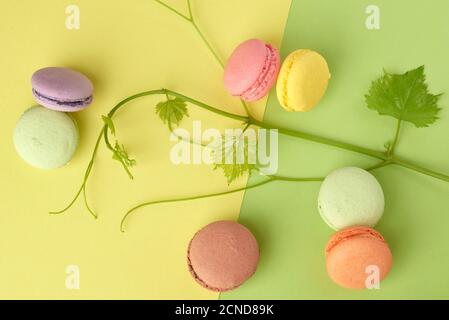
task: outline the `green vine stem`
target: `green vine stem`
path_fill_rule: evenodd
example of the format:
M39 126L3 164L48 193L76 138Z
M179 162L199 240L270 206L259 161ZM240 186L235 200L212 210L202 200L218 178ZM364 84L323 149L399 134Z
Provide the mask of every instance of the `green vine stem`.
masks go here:
M71 202L62 210L49 212L51 214L61 214L71 208L81 194L83 194L84 202L87 209L94 218L97 218L97 214L91 209L88 203L86 193L86 184L91 172L94 160L96 156L101 138L104 137L105 143L108 148L109 149L114 152L114 149L109 140L107 127L105 124L101 130L90 161L86 171L80 188ZM189 16L187 16L160 0L153 0L156 2L191 24L206 46L222 69L224 68L224 64L206 38L197 24L193 15L192 8L190 0L187 0ZM121 106L132 100L145 96L156 94L167 94L166 90L160 89L162 90L156 90L140 93L129 97L123 100L118 104L109 112L108 116L112 117ZM232 114L219 110L208 110L237 120L246 120L247 118ZM134 178L128 167L120 157L119 160L130 178ZM244 107L246 114L251 115L248 106L245 101L240 100L243 107ZM205 110L209 107L205 104L201 105ZM189 101L188 97L180 95L182 97L187 101ZM173 134L173 130L171 127L170 130ZM187 142L193 143L193 141L186 141ZM180 138L185 141L183 138L178 136ZM204 146L201 142L199 144Z
M209 42L197 24L192 11L191 1L187 0L189 16L187 16L160 0L153 0L156 2L182 18L191 24L203 42L215 59L218 64L224 69L224 64L222 60L218 55ZM248 105L244 100L240 99L240 101L247 115L252 116L250 111Z
M245 101L240 100L242 105L246 112L246 116L242 116L219 109L174 91L166 89L157 89L143 92L133 95L119 102L107 115L111 120L117 111L131 101L142 97L156 95L163 95L175 97L215 114L231 119L242 122L246 128L251 125L267 129L276 129L280 134L329 146L357 153L381 160L381 162L367 170L374 170L390 165L397 165L434 178L449 182L449 176L415 164L395 156L395 150L399 140L402 121L398 121L393 141L386 151L379 151L332 139L296 130L281 127L253 118ZM276 176L267 176L267 179L257 183L236 189L204 195L152 201L141 204L129 210L123 218L119 227L123 232L125 223L130 214L143 207L158 204L201 199L229 194L259 187L274 181L302 182L320 181L324 178L300 178ZM59 211L50 212L50 214L60 214L71 208L82 192L85 205L92 216L97 219L97 215L89 206L86 194L86 186L91 173L102 137L106 145L114 154L117 150L110 144L108 124L102 126L90 160L85 172L81 186L72 201L63 209ZM199 28L193 16L190 0L187 0L189 16L183 14L160 0L155 1L190 23L194 28L219 65L223 68L224 64ZM123 158L118 158L130 178L134 178ZM170 132L176 135L170 123L169 125ZM184 139L177 135L181 140L192 143L196 142ZM205 146L201 141L200 145Z
M111 117L122 107L128 102L141 97L159 94L168 95L182 99L205 110L227 118L240 121L244 123L249 123L258 127L268 129L276 129L281 134L301 139L350 151L395 164L438 179L449 182L449 176L444 174L433 171L396 157L392 154L371 149L340 141L312 134L301 131L284 128L270 124L266 122L257 120L249 116L243 116L227 112L209 105L187 96L169 89L160 89L147 91L133 95L121 101L109 112L108 116ZM112 150L112 146L109 141L107 129L104 134L106 145Z
M243 123L249 123L258 127L268 129L276 129L279 133L301 139L332 146L366 155L377 159L384 160L388 159L387 155L383 152L378 151L335 140L319 136L296 130L293 130L273 125L266 122L260 121L248 116L243 116L227 112L204 103L169 89L159 89L142 92L131 96L121 101L108 113L108 117L112 118L118 110L131 101L142 97L160 94L167 94L171 96L179 98L205 110L227 118L240 121ZM113 151L114 149L110 143L107 129L104 133L105 142L108 148Z
M283 128L261 121L252 118L248 120L252 124L262 128L269 129L277 129L279 133L290 136L322 144L324 144L366 155L375 158L382 160L387 160L387 157L385 153L351 144L315 135L300 131Z
M168 95L182 99L205 110L221 116L248 124L248 123L266 129L277 129L279 133L296 138L334 147L362 154L373 158L382 160L382 162L378 167L382 167L386 165L395 164L403 167L444 181L449 182L449 176L420 166L399 158L392 154L391 151L383 152L378 151L343 142L300 131L284 128L266 123L268 122L259 121L249 116L243 116L227 112L174 91L167 89L159 89L142 92L128 97L121 101L108 113L108 117L112 118L116 113L120 109L129 102L136 99L148 96L157 95ZM90 161L85 173L81 187L69 205L60 211L50 212L52 214L59 214L68 210L75 202L82 192L83 193L86 206L91 214L96 218L97 216L91 209L88 204L85 194L86 184L91 172L101 139L103 136L106 146L112 151L114 151L109 139L109 131L105 124L101 130L98 138ZM127 173L131 175L127 169Z
M389 149L386 153L342 142L327 138L321 137L303 132L277 127L268 123L257 120L252 117L246 102L242 100L240 100L248 116L246 121L251 124L268 129L277 129L282 134L291 136L319 143L333 146L339 148L363 154L372 157L413 170L420 173L431 176L438 179L449 182L449 176L424 168L406 161L395 158L394 153L398 143L402 122L402 120L398 120L395 135L392 143ZM194 18L191 5L191 0L187 0L189 16L184 15L172 7L159 0L155 0L155 1L192 24L194 28L219 65L224 69L224 64L206 38L198 26ZM171 92L172 95L176 96L175 92ZM216 109L211 111L217 113ZM195 104L192 100L191 102Z
M191 5L191 1L187 0L189 15L188 17L177 10L163 2L164 1L157 0L153 0L158 3L190 23L194 28L200 37L203 42L212 54L219 65L224 69L224 65L222 61L202 32L198 26L194 18Z
M132 100L140 98L145 96L158 95L168 95L182 99L210 112L214 113L221 116L240 121L244 122L248 122L249 117L235 114L231 113L218 109L194 99L171 90L165 89L159 89L157 90L152 90L139 93L131 96L125 99L120 102L108 113L108 117L112 118L118 110ZM108 130L104 130L103 133L106 146L112 151L114 150L110 142L109 138L109 134ZM169 127L171 132L174 132L173 128ZM194 143L193 141L185 141L187 142ZM200 144L204 146L201 142Z
M400 166L414 171L446 182L449 182L449 176L423 167L401 159L396 156L393 156L390 161L392 163Z
M107 130L106 126L103 126L97 139L92 154L91 158L85 172L82 183L78 191L73 199L64 209L57 211L52 211L48 213L54 215L63 213L72 207L82 192L85 205L91 215L97 220L98 216L90 207L88 203L86 193L86 189L87 181L91 173L95 158L97 154L100 143L103 136L103 132Z
M275 175L269 175L266 179L260 182L247 186L226 191L201 195L187 197L175 198L160 200L151 201L145 202L134 207L128 210L121 220L120 227L121 232L125 232L125 225L130 216L138 210L142 208L159 204L179 202L196 200L221 196L257 188L272 182L278 181L291 182L320 182L324 180L324 177L299 178L295 177L290 177ZM371 171L387 166L392 163L388 161L383 161L378 164L365 170Z
M394 154L396 148L399 140L399 137L402 125L402 120L398 120L397 123L395 134L392 145L391 146L389 150L389 154L391 155Z
M127 220L132 213L141 208L153 205L165 203L170 203L202 199L220 196L239 192L248 190L262 186L275 181L300 182L311 182L322 181L323 179L322 177L316 178L296 178L276 176L269 176L268 178L260 182L250 185L243 187L216 193L186 197L170 199L159 200L146 202L138 205L132 208L126 213L122 219L120 224L120 228L121 232L125 231L124 227Z

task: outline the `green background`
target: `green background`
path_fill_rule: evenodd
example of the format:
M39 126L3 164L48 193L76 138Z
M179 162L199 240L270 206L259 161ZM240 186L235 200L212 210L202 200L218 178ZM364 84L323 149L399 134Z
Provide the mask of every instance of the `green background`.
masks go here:
M333 232L320 218L316 206L319 182L303 183L277 182L246 192L239 220L251 229L259 240L261 255L260 265L255 275L239 289L221 295L221 299L248 299L279 298L288 299L339 298L374 299L405 298L449 298L449 184L396 166L391 166L374 171L385 192L386 208L384 215L377 227L389 243L393 253L394 265L390 274L381 284L380 290L352 291L340 288L329 279L325 271L324 246ZM332 75L327 93L318 107L307 113L288 113L280 107L273 91L269 99L265 119L276 124L380 150L393 137L396 123L394 119L379 115L365 107L364 96L372 80L378 77L384 69L398 74L425 64L430 91L436 93L449 92L449 42L449 0L422 1L390 0L363 1L357 0L293 0L281 50L283 57L298 48L311 48L323 54L328 61ZM283 136L280 140L279 157L280 165L279 174L293 176L322 176L341 166L369 166L375 163L372 159L353 153ZM410 124L404 125L397 151L398 155L437 171L449 173L449 117L447 95L443 95L439 105L443 107L440 120L429 128L417 129ZM365 8L371 4L379 5L381 23L380 30L367 30L365 26L366 17ZM253 183L261 178L254 176L248 183Z

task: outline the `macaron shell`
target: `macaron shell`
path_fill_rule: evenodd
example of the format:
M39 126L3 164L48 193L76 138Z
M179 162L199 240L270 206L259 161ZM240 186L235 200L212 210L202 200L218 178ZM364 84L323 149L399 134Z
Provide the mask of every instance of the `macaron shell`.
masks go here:
M52 169L61 167L68 163L72 158L77 148L79 138L76 124L70 116L64 113L55 111L40 106L36 106L29 109L21 116L16 125L13 136L14 144L17 152L22 159L29 164L34 167L42 169Z
M34 91L35 91L40 95L56 100L60 103L52 103L45 99L41 99L36 95L34 95L37 101L44 104L50 108L56 109L58 105L64 102L69 102L86 100L91 99L93 91L93 84L86 76L81 73L68 68L56 67L48 67L39 70L34 73L32 77L31 82ZM84 105L73 107L79 110L91 103L89 102ZM65 106L66 111L72 111L72 108Z
M229 58L225 67L224 78L224 84L226 89L233 95L238 96L240 95L255 83L265 65L267 54L266 46L263 41L256 39L250 39L240 44L234 51Z
M379 281L383 280L389 272L392 266L392 254L386 242L369 234L358 234L342 240L327 253L326 260L326 265L327 271L330 277L334 282L343 287L353 289L362 289L367 287L367 280L370 285L370 278L373 274L373 268L378 269Z
M267 95L276 81L279 72L280 66L280 56L278 50L270 45L266 45L267 55L265 65L260 73L259 77L253 85L247 90L241 94L241 98L246 101L251 102L259 100Z
M282 107L289 111L299 111L303 112L308 111L314 107L320 100L326 91L330 75L328 66L326 60L318 53L311 50L301 49L291 53L283 62L279 75L276 88L278 100Z
M353 227L347 228L336 233L330 238L328 242L325 251L327 255L335 246L339 244L343 241L352 237L357 236L367 236L375 238L382 241L385 241L381 234L375 230L369 227L365 226L357 226Z
M219 221L210 224L203 228L194 236L189 245L188 254L188 259L189 271L198 283L209 290L222 292L236 288L246 281L256 270L259 257L259 249L256 239L248 229L242 225L232 221Z
M385 202L382 188L376 178L367 171L360 168L352 167L344 167L336 170L327 176L321 185L318 198L318 209L323 220L334 230L339 230L356 225L375 226L382 216L384 211Z

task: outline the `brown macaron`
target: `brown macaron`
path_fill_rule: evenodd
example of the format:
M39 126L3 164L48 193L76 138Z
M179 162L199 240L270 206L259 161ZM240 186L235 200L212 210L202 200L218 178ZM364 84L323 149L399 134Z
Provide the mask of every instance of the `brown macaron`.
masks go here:
M259 249L257 241L251 232L244 226L236 222L230 221L218 221L210 224L198 231L190 242L187 255L188 265L189 271L197 282L203 287L213 291L223 292L234 289L242 284L253 275L256 270L259 258Z

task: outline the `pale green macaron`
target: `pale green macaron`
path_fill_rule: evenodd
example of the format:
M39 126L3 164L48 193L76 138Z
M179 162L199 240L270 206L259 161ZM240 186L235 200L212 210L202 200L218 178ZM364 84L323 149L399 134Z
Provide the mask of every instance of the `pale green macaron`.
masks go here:
M384 211L385 204L383 191L377 179L369 172L360 168L354 167L344 167L336 170L327 176L321 186L318 198L318 208L321 216L328 225L335 230L339 230L353 226L368 226L373 227L380 219Z
M41 169L52 169L61 167L67 164L72 158L76 150L79 139L78 129L75 122L70 116L65 113L51 110L40 106L35 106L25 111L18 121L15 128L13 138L16 151L23 160L32 166Z

